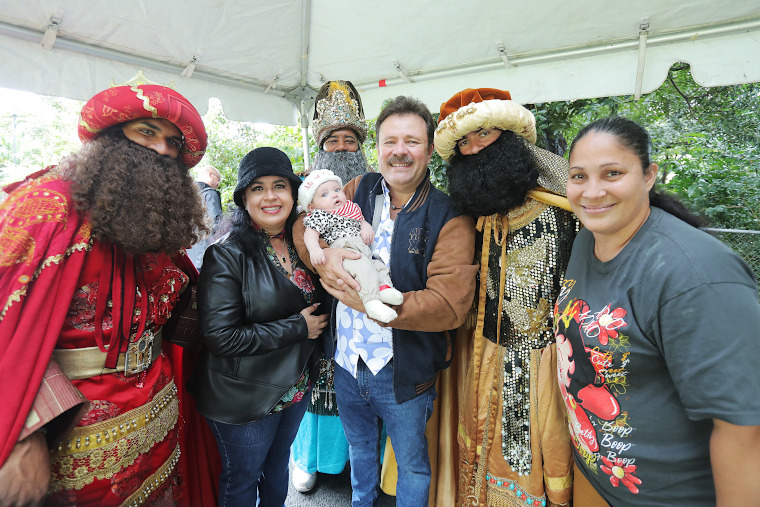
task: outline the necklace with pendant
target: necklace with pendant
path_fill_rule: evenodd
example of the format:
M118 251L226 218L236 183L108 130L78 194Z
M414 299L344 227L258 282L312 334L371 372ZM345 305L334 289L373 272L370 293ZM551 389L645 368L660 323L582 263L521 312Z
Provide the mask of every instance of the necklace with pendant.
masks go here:
M284 252L287 247L285 243L285 239L283 237L283 253L278 252L277 250L271 242L271 239L269 243L273 245L272 246L277 256L279 256L283 265L285 264L286 260L284 253Z
M266 234L269 238L270 244L276 255L280 258L283 265L283 267L286 261L285 256L285 250L287 249L287 245L284 230L274 235ZM273 243L271 239L281 239L283 243L283 253L278 252Z

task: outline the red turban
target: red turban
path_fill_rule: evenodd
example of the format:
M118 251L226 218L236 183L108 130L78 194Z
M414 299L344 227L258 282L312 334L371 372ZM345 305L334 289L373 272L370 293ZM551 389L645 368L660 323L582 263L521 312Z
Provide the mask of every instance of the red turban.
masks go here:
M97 94L86 103L81 111L78 129L79 138L84 142L93 139L106 128L140 118L163 118L173 123L182 133L184 142L179 154L179 159L189 168L195 166L204 155L207 143L207 136L203 122L199 113L187 99L176 91L162 85L140 84L142 85L112 87Z
M442 104L440 108L439 123L445 119L448 115L469 104L480 102L487 100L511 100L511 94L507 91L489 88L480 88L476 89L466 89L456 94L446 102Z

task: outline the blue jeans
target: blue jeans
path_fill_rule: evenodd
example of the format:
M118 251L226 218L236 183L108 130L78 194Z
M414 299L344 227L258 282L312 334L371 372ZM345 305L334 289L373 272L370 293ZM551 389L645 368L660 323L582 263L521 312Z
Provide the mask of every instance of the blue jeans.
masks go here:
M383 420L392 442L398 466L396 506L427 507L430 486L431 472L425 431L427 422L432 414L435 389L431 388L414 399L400 404L396 402L393 389L393 360L374 376L360 358L356 379L345 369L336 365L334 381L338 409L348 442L351 467L352 501L354 507L373 506L378 498L380 467L379 438Z
M222 463L219 488L219 507L239 506L244 507L283 507L288 491L288 464L291 446L307 407L310 396L305 396L302 400L281 411L269 415L259 421L238 425L207 419L216 440Z

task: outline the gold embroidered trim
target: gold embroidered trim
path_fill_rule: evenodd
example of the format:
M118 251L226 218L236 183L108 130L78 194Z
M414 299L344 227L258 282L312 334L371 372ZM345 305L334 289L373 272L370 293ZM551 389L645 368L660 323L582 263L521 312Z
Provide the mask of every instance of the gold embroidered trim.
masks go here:
M507 234L522 228L534 221L549 205L529 196L521 206L513 209L508 212L509 222L509 226L507 229Z
M548 489L554 491L561 491L571 487L573 483L573 478L572 474L562 477L548 477L544 472L544 482L547 488Z
M538 189L528 191L528 196L536 200L571 212L573 211L569 203L569 201L566 197Z
M142 89L140 89L138 84L134 84L131 89L135 94L138 99L142 100L144 109L152 114L152 118L160 118L157 109L150 104L150 99L144 95Z
M178 444L167 461L153 474L144 481L138 490L129 497L122 505L122 507L138 507L144 504L151 494L155 491L171 477L172 473L178 462L181 454L180 446Z
M509 490L506 485L501 487L486 481L486 505L489 507L522 507L534 505L539 505L542 500L546 506L546 497L535 497L526 495L525 499L517 497L515 490ZM522 489L518 486L515 486L515 489ZM538 500L539 504L534 503Z
M473 445L473 440L467 435L466 430L464 425L460 419L458 426L458 431L459 435L463 440L465 446L469 447ZM476 452L479 456L482 451L482 446L478 444L476 446Z
M97 133L101 131L103 129L91 127L86 121L83 117L80 117L79 124L79 126L83 127L90 133Z
M163 86L171 89L176 91L176 83L173 79L167 84L158 83L151 80L147 78L141 70L136 73L136 75L129 80L123 83L115 83L112 78L110 85L110 88L126 86L154 85Z
M91 251L92 243L91 239L86 242L76 243L67 249L61 254L47 258L42 262L40 266L33 274L31 280L28 280L24 286L10 294L5 306L0 313L0 321L2 321L12 304L20 302L22 298L26 295L29 284L38 278L44 268L48 267L54 264L59 264L65 258L77 251Z
M8 310L12 305L14 303L20 302L21 298L26 295L27 289L27 285L11 293L5 306L0 314L0 321L2 321L6 314Z
M77 243L66 249L62 254L50 257L43 261L38 269L34 271L33 279L36 279L41 273L43 269L52 265L60 263L64 258L69 256L76 251L91 250L91 241L84 242Z
M51 461L52 479L48 493L54 493L64 489L80 489L96 479L110 478L117 472L133 464L139 455L148 452L157 443L163 440L178 420L179 408L176 385L172 381L159 392L151 402L111 419L92 425L76 428L51 451Z

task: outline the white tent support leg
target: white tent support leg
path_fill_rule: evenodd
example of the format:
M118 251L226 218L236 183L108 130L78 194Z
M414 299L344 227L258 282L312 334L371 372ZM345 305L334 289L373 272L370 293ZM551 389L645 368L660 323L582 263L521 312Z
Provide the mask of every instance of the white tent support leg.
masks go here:
M307 174L311 168L309 152L308 133L308 127L301 127L302 142L302 146L304 159L304 169Z
M646 49L649 25L649 18L644 16L641 20L639 37L639 41L638 64L636 77L634 98L637 100L641 97L644 71L645 65Z
M308 130L308 114L313 98L310 102L306 97L308 68L309 50L311 19L311 0L302 0L301 33L301 47L300 80L301 94L299 114L299 122L301 130L302 142L302 147L305 173L309 172L311 166L310 161Z
M304 170L307 174L311 168L309 147L308 128L308 118L307 114L309 106L306 100L301 100L300 105L299 117L300 121L299 121L301 129L303 158L304 162Z

